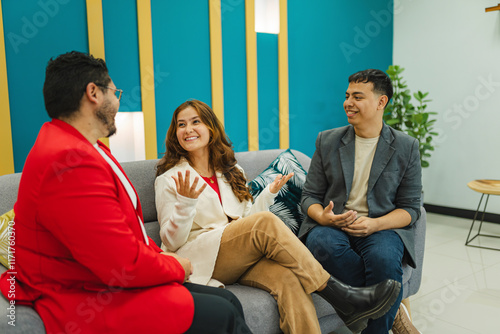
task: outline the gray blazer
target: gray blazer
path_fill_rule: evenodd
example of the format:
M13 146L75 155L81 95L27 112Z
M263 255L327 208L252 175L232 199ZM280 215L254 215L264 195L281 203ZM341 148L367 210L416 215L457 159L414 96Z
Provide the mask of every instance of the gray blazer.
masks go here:
M406 210L411 216L411 222L408 226L395 230L403 241L408 256L408 264L415 268L414 253L413 223L420 217L421 175L419 144L416 139L384 124L379 138L369 177L367 192L368 216L374 218L385 215L397 208ZM355 134L353 126L349 125L344 127L324 131L319 134L316 141L316 150L313 156L302 194L301 205L302 210L306 217L297 235L304 240L308 232L318 224L312 219L306 215L309 206L316 203L327 206L330 200L334 203L334 213L339 215L343 211L350 194L353 179L355 154Z

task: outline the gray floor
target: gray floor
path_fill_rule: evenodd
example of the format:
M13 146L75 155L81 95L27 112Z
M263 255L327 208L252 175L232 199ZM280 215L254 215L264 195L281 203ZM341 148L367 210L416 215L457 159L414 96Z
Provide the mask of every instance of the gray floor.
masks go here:
M477 333L482 334L499 333L500 315L500 251L488 250L464 246L471 220L435 214L427 213L426 251L424 261L422 284L418 293L410 298L411 312L414 324L422 334L466 334ZM500 224L483 223L483 233L500 235ZM480 237L479 243L492 247L500 247L500 239ZM350 333L346 330L336 332L336 334Z
M420 331L425 334L442 333L464 334L475 333L487 334L499 332L500 316L500 251L488 250L464 246L471 220L428 213L426 244L422 284L418 293L410 299L413 322ZM500 224L484 223L482 233L500 235ZM480 237L479 241L482 245L500 248L500 239Z

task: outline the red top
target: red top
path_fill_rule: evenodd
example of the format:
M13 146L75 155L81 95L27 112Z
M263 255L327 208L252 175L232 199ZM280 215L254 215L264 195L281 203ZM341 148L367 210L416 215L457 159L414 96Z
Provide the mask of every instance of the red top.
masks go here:
M222 203L220 192L217 180L215 173L212 177L202 177L206 183L208 183L217 194L218 194L220 202Z

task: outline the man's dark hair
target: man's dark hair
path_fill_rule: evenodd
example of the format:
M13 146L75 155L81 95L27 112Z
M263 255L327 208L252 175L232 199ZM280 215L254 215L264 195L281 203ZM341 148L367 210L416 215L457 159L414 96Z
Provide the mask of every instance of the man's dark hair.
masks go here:
M82 96L86 89L88 83L93 82L97 85L104 91L103 86L107 86L111 81L105 61L87 54L75 51L73 51L49 60L46 70L45 80L43 90L45 105L49 117L58 119L70 116L79 109Z
M385 95L388 97L388 101L390 101L393 95L393 88L391 80L388 75L384 72L380 70L376 69L368 69L352 74L349 78L349 83L367 83L371 82L373 85L373 91L381 95Z

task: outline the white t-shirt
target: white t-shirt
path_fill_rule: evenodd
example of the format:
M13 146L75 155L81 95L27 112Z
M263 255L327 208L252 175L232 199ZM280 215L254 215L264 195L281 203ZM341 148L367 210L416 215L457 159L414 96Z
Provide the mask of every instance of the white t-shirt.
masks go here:
M363 138L356 135L355 138L355 156L354 173L352 185L348 200L345 206L344 212L351 210L357 211L357 216L368 216L368 207L366 198L369 176L379 137L369 138Z

